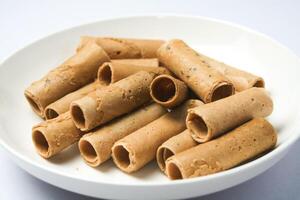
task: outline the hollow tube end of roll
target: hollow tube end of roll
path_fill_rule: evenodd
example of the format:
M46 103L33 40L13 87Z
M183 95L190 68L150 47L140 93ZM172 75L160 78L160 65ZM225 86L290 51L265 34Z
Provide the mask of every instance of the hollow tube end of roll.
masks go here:
M265 87L265 83L263 79L261 78L259 78L254 82L253 87L265 88L263 87Z
M49 119L53 119L59 116L59 113L52 108L46 108L45 110L45 114L44 114L46 119L49 120Z
M126 172L131 172L128 169L131 163L130 153L127 148L123 145L121 144L117 144L119 145L114 145L112 149L112 154L114 163L122 170Z
M34 130L32 134L32 139L37 151L42 157L47 158L51 157L50 148L50 146L48 142L46 137L45 136L42 131L38 130Z
M176 93L177 89L176 90L176 85L173 81L173 80L164 75L160 75L153 80L150 86L150 93L153 100L158 103L164 106L168 107L173 104L173 102L176 97Z
M170 157L174 155L174 152L173 152L169 149L165 147L161 147L157 150L157 154L156 157L159 168L163 171L165 171L166 165L166 160Z
M181 179L183 179L183 176L180 169L176 164L177 163L175 163L171 161L169 161L168 163L167 161L166 168L166 173L168 177L172 180Z
M79 143L78 144L78 148L79 146L80 153L82 157L86 162L89 165L93 167L95 167L99 165L100 163L99 161L97 152L92 144L88 141L84 139L80 139Z
M187 128L191 131L191 135L194 140L201 143L205 142L211 139L211 136L210 131L206 123L203 119L203 118L199 116L194 113L191 112L187 114L186 123Z
M212 92L210 101L207 102L210 102L217 101L217 100L233 95L235 93L235 89L233 85L229 83L223 83L219 84L214 88Z
M98 81L103 84L106 85L108 85L112 83L113 81L113 71L109 62L105 62L104 64L99 67L98 72Z
M76 127L83 131L86 129L85 124L85 120L86 122L83 110L81 109L79 105L72 103L70 109L70 113L73 121Z
M32 94L26 91L25 92L25 97L28 102L35 113L42 117L44 117L44 114L42 110L43 110L39 104L33 97L33 95L30 95Z

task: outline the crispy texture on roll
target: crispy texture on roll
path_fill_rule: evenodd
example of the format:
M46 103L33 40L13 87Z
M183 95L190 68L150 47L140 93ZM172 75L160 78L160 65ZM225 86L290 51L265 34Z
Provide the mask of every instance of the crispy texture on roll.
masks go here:
M185 123L185 119L187 114L187 110L200 104L201 102L198 100L189 100L185 102L185 103L169 113L164 115L152 122L134 132L115 143L112 149L112 154L114 162L119 168L125 172L130 173L138 170L155 158L157 148L164 142L173 136L181 132L186 128Z
M46 119L52 119L58 117L59 115L68 111L70 106L71 102L81 98L94 91L103 87L105 86L97 81L94 82L89 84L75 91L68 94L54 102L48 105L45 109L45 114L44 114Z
M140 39L118 38L100 37L82 36L77 51L81 50L86 44L92 41L95 42L105 50L111 59L137 58L156 58L156 52L158 48L162 45L164 41L160 40L144 39Z
M84 131L88 131L117 117L130 112L136 108L150 101L151 100L150 93L150 84L155 77L156 73L141 71L101 89L95 91L85 97L78 100L72 102L70 109L72 118L75 124L80 130Z
M179 78L186 83L193 92L206 103L214 101L222 98L227 97L233 94L235 90L233 85L230 80L217 70L212 68L204 62L202 60L198 53L191 48L181 40L175 40L171 40L160 47L157 53L160 62L162 62L165 66Z
M261 117L265 117L271 114L273 110L273 103L271 98L268 94L266 90L262 88L251 88L224 99L197 107L190 110L186 120L188 129L190 130L194 139L199 142L204 142L208 141L233 128L240 125L249 120L253 118Z
M142 58L140 59L114 59L110 61L113 63L122 64L126 64L142 66L151 67L159 67L159 62L157 58L146 58L142 59Z
M89 43L79 51L73 56L67 60L62 64L53 70L49 72L41 79L37 81L32 83L25 91L25 96L32 108L39 116L44 117L44 111L45 107L69 93L74 91L87 84L93 82L97 75L97 71L99 66L103 63L110 60L105 51L101 47L94 43Z
M211 58L202 54L198 53L199 56L202 60L204 62L211 67L219 71L220 72L230 80L233 84L235 88L238 92L248 89L252 87L264 87L265 85L263 78L250 73L236 68Z
M166 162L166 168L167 176L171 179L183 179L207 175L215 173L229 169L258 156L271 149L276 145L277 137L276 131L268 121L262 118L256 118L246 123L224 135L216 139L206 143L197 145L197 146L170 157Z
M153 80L150 86L150 94L153 100L158 103L168 108L171 108L176 106L182 103L188 96L188 88L185 83L177 79L170 75L160 75Z
M57 117L57 118L42 122L39 124L33 127L32 132L32 139L35 146L36 150L41 156L45 158L49 158L55 155L79 140L83 133L78 129L77 129L72 120L69 112L67 112Z
M105 62L99 67L98 72L98 80L101 84L108 85L112 83L114 83L122 79L127 77L140 71L143 71L152 72L158 75L163 74L169 74L169 72L166 68L162 67L156 67L127 64L110 62Z
M93 167L99 166L99 165L107 160L111 157L111 149L114 143L138 129L153 121L161 116L166 113L166 109L161 106L157 104L151 104L151 105L141 108L135 111L115 120L104 126L83 136L79 142L79 147L82 158L86 161L87 164Z
M160 146L157 151L156 156L156 160L159 167L164 173L165 171L165 163L168 158L181 152L197 145L199 144L191 137L191 134L189 130L187 128L186 130L177 135L174 136L169 139Z

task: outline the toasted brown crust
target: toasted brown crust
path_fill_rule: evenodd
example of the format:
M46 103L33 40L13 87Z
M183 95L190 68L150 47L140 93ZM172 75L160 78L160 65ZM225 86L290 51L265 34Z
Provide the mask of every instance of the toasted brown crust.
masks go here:
M256 118L246 123L222 136L207 143L201 144L175 155L166 160L166 168L167 176L171 179L183 179L206 175L215 173L229 169L257 156L271 149L276 145L277 137L276 131L268 121L262 118Z
M199 56L198 53L191 48L181 40L170 40L163 45L159 48L157 54L160 62L162 62L165 66L167 68L188 85L191 90L200 98L206 103L214 101L234 94L234 87L230 80L218 71L212 68L204 62L202 60Z

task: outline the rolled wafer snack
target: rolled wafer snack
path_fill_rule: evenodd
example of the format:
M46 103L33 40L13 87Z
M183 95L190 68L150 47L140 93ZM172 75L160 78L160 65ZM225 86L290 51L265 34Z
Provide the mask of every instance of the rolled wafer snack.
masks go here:
M36 149L39 154L40 155L45 158L49 158L60 152L74 143L78 141L83 134L79 129L77 129L72 120L69 112L66 112L58 117L47 121L44 121L37 125L33 127L32 132L32 139Z
M177 134L186 129L185 122L184 122L187 114L187 110L200 104L201 102L198 100L188 100L182 105L178 107L169 113L164 115L152 122L134 132L120 140L116 142L112 148L112 156L115 163L119 168L125 172L130 173L138 170L155 158L157 148L164 142L173 136Z
M156 160L160 169L165 172L165 163L168 158L181 152L197 145L199 144L191 137L191 134L189 130L187 128L186 130L177 135L174 136L169 139L160 146L157 151L156 156Z
M112 83L114 83L122 79L127 77L140 71L143 71L152 72L158 75L163 74L168 74L170 73L166 68L162 67L155 67L143 66L127 64L120 63L106 62L99 67L98 72L98 80L101 84L108 85Z
M157 103L169 108L174 107L178 105L184 101L188 96L188 89L185 83L177 79L170 75L160 75L153 80L150 86L150 94L153 100Z
M77 51L81 50L86 44L92 41L96 42L99 45L105 50L111 59L137 58L156 58L156 52L158 48L162 45L164 41L160 40L144 39L140 39L118 38L98 37L86 36L82 36L80 40L80 43L77 49Z
M79 129L83 131L87 131L92 129L113 119L121 115L125 114L146 103L150 101L150 84L156 75L155 73L149 72L141 71L134 74L115 83L91 93L85 97L78 100L72 102L70 108L72 118L75 124Z
M190 109L187 117L186 122L187 127L191 132L193 139L199 142L205 142L210 140L226 132L235 127L240 125L249 120L253 118L261 117L265 117L271 114L273 110L273 104L272 100L265 89L261 88L251 88L241 92L227 98L222 99L218 101L207 104L202 105L196 108Z
M166 162L166 170L167 176L171 179L183 179L206 175L215 173L229 169L257 156L273 148L276 144L277 136L276 132L270 123L266 120L262 118L256 118L246 123L224 135L216 139L189 149L171 157Z
M248 89L252 87L264 87L265 84L263 78L252 74L248 72L238 69L216 60L202 54L198 53L199 56L202 60L204 62L213 68L217 69L220 72L228 78L233 84L235 88L238 92Z
M156 119L166 113L166 109L159 105L154 103L148 106L139 109L122 117L117 119L102 127L85 135L80 139L79 144L79 149L82 157L86 162L89 165L93 167L99 166L102 163L107 160L111 157L111 149L114 143L122 138L126 136Z
M115 64L113 63L122 64L126 64L142 66L151 67L159 67L159 62L157 58L146 58L144 59L115 59L111 60L112 63Z
M89 93L101 88L105 86L97 81L94 82L89 84L73 92L68 94L56 101L48 105L45 109L45 114L44 114L46 119L52 119L58 117L59 115L68 111L70 107L71 102L81 98L85 96Z
M39 116L44 117L44 111L45 107L69 93L74 91L87 84L92 82L96 78L98 67L104 62L109 61L109 58L105 52L101 47L94 43L88 43L83 49L67 60L62 64L53 70L49 72L41 79L31 84L25 91L25 96L32 108Z
M228 96L233 95L235 90L233 85L230 80L217 70L211 67L201 60L197 52L192 49L181 40L174 39L167 42L158 49L157 54L160 62L161 62L171 71L179 78L186 83L193 92L206 103L211 102Z

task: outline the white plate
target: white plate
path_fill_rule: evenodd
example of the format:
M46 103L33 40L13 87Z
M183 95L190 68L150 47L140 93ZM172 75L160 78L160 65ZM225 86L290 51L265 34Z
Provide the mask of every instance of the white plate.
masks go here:
M236 185L256 176L270 167L284 156L292 144L296 141L300 134L296 121L300 119L298 106L300 86L299 74L300 60L286 48L266 36L243 27L229 23L200 17L174 16L138 16L105 20L73 28L51 35L28 46L17 52L5 61L0 68L0 142L5 148L18 165L33 175L49 183L71 191L91 196L104 198L135 199L176 198L183 198L203 195L218 191ZM269 119L277 129L279 134L278 143L276 149L264 156L251 162L227 171L208 176L186 180L170 181L159 171L154 162L132 175L125 174L117 169L110 161L95 169L87 166L80 158L76 145L49 161L43 159L36 154L31 139L31 126L41 121L30 109L23 95L24 89L34 80L38 79L48 71L59 64L69 56L73 54L80 35L94 35L169 39L174 38L181 38L200 51L227 63L260 75L265 78L267 88L272 94L275 105L275 110Z

